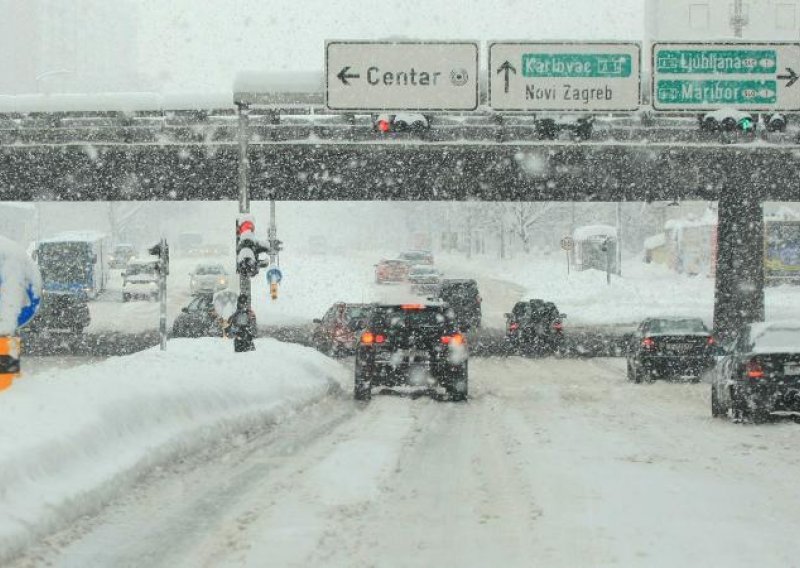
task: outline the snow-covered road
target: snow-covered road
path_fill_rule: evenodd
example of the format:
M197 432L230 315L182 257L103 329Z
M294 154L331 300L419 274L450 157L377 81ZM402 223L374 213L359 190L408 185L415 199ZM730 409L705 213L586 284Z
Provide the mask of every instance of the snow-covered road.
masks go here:
M264 433L212 449L151 473L132 491L94 518L86 519L27 552L16 566L352 566L798 566L795 527L800 526L800 430L791 420L762 425L739 425L709 418L707 384L630 384L624 378L624 359L536 360L516 358L471 360L472 399L459 405L418 396L378 395L367 405L357 404L346 395L333 395Z

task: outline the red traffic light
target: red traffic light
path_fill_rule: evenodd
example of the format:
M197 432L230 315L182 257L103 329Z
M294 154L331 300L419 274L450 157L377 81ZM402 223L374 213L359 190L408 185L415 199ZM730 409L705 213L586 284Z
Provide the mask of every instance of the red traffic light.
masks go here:
M238 235L241 235L247 232L254 232L255 229L254 222L250 220L244 220L237 226Z

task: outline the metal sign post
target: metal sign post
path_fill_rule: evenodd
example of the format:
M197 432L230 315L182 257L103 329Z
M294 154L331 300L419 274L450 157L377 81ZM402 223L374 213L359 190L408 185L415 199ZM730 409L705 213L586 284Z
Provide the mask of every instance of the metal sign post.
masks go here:
M249 179L249 159L248 154L249 126L248 105L242 103L238 103L238 136L239 158L238 170L239 200L239 211L240 215L250 214ZM251 309L251 283L249 275L240 272L239 285L240 294L246 296L246 309Z
M671 42L653 44L651 69L652 99L653 109L661 111L681 111L714 110L730 105L741 111L787 111L800 110L800 76L795 71L800 68L800 43L759 43L725 42L695 43Z
M329 41L325 45L325 102L328 109L343 111L472 111L478 108L478 69L479 47L476 41Z
M574 246L574 242L571 236L565 236L560 240L561 248L565 251L567 266L567 274L570 275L570 252Z
M603 43L599 42L497 42L489 42L488 82L489 88L489 106L499 111L578 111L591 112L636 111L640 103L640 71L641 45L634 42Z

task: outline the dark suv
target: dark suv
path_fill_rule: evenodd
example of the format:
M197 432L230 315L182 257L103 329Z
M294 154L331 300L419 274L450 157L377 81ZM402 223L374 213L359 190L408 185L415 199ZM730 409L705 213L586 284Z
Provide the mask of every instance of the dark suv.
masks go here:
M429 386L433 383L444 388L453 400L464 400L468 393L468 352L465 338L460 332L451 309L442 305L376 305L360 335L356 348L354 396L357 400L370 400L372 386Z
M512 349L521 351L537 353L555 353L562 350L564 341L563 332L563 319L567 316L559 312L554 303L538 299L533 299L527 301L517 302L510 313L505 314L507 322L506 327L506 338Z
M437 297L453 309L456 321L461 329L478 328L481 324L481 305L482 299L479 293L476 281L471 279L443 279L438 290Z

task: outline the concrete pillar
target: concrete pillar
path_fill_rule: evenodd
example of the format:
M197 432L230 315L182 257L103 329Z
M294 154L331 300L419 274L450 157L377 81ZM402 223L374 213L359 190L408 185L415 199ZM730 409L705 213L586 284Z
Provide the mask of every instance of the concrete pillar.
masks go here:
M721 197L718 207L718 244L715 287L714 328L721 337L728 337L744 324L764 320L764 276L763 213L760 198L751 195L743 196L731 191Z

